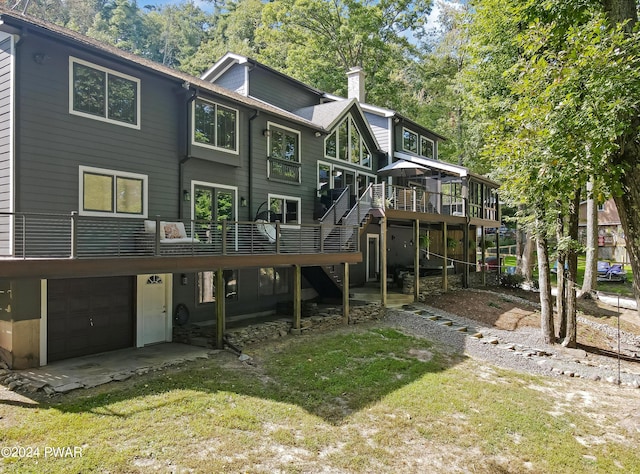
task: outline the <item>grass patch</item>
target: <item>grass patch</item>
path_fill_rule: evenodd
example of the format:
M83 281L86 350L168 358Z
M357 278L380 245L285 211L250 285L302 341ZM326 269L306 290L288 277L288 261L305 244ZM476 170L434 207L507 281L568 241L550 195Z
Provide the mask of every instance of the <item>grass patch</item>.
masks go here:
M243 365L229 353L162 372L45 401L35 408L19 404L0 404L0 446L82 446L82 458L0 458L1 472L260 472L448 472L640 472L640 462L635 452L640 436L637 430L626 431L611 416L611 399L586 403L573 399L568 402L558 381L497 370L449 353L442 353L427 340L415 338L388 328L360 328L306 337L287 338L287 342L255 348L253 365ZM625 407L640 405L635 391L625 394Z

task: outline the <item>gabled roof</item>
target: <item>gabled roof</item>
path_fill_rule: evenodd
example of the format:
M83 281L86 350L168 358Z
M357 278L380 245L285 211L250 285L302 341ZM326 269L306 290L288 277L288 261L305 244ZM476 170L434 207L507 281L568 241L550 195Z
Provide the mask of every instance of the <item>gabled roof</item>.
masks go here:
M296 110L293 112L327 130L331 130L338 125L352 108L356 108L372 140L376 147L377 151L382 152L368 121L364 115L359 103L356 99L344 99L341 101L329 102Z
M289 112L266 103L237 93L185 73L176 70L101 42L71 30L36 18L29 15L25 15L0 7L0 31L5 31L11 34L23 35L29 32L35 32L59 41L63 41L76 47L80 47L90 51L95 54L109 59L119 61L126 64L175 81L179 84L201 91L223 97L252 109L260 110L303 125L315 130L326 132L327 131L309 121Z
M273 68L248 57L236 54L231 52L228 52L203 74L201 75L201 79L213 82L231 67L235 64L248 64L254 67L258 67L278 76L297 87L304 89L316 95L321 99L325 94L323 92L304 83Z
M421 129L426 131L435 136L441 140L446 141L447 138L433 131L393 110L365 103L360 103L361 107L363 111L387 118L396 118L404 122L409 124L414 128ZM344 100L344 97L338 96L333 94L325 93L324 97L329 100L334 101Z

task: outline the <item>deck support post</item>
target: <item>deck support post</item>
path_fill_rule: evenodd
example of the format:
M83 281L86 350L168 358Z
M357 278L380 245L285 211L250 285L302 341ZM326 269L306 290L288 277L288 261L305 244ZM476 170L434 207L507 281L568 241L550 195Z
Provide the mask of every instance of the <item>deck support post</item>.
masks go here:
M486 287L486 243L485 234L486 230L483 225L481 228L481 263L482 285Z
M420 226L420 222L418 218L414 222L414 234L413 239L415 248L414 265L414 302L419 302L420 288Z
M346 262L342 264L343 268L343 316L344 324L349 324L349 315L350 311L349 300L349 263Z
M464 246L463 251L463 258L464 262L463 273L463 288L469 288L469 273L470 251L470 234L469 223L467 222L463 228L463 242Z
M225 322L226 317L225 312L225 285L223 272L223 268L218 268L215 274L215 284L216 318L216 349L223 349L224 342Z
M442 281L442 288L444 292L448 291L448 271L447 267L448 253L448 236L447 223L443 221L443 258Z
M387 222L386 217L380 218L380 243L379 241L380 249L380 281L381 303L382 307L387 307L387 246L386 242L387 228Z
M293 297L293 329L298 332L301 328L301 294L302 296L301 287L301 265L294 265Z

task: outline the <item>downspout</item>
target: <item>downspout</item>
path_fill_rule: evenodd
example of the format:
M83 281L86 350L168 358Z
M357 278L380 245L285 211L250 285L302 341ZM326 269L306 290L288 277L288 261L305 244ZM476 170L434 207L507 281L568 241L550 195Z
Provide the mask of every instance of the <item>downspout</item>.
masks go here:
M178 179L179 183L178 196L178 203L179 219L183 220L183 195L182 191L183 183L183 170L184 164L192 158L190 151L190 138L191 134L190 115L191 104L197 97L198 93L197 89L194 89L192 94L186 102L186 122L185 145L185 150L184 157L179 162ZM182 87L189 89L189 83L184 83Z
M248 144L248 189L247 193L248 207L248 220L253 220L252 204L253 176L253 169L252 142L253 138L252 129L252 121L257 118L260 114L260 110L255 110L254 114L249 118L248 125L248 133L249 137Z

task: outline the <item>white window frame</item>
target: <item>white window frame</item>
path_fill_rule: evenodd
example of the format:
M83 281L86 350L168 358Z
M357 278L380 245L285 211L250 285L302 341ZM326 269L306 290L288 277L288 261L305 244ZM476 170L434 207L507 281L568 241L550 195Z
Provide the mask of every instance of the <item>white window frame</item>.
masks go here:
M195 191L196 187L204 187L216 189L222 189L232 191L234 194L234 210L235 220L238 221L238 187L196 180L191 180L190 195L192 197L192 201L190 204L191 209L190 212L192 224L193 225L195 218L195 207L193 201L195 198ZM235 233L235 250L238 250L238 230L237 226L233 226L236 228L232 231Z
M140 79L126 74L73 57L69 55L69 113L75 115L117 125L140 130L141 126L141 83ZM74 70L73 66L75 63L103 72L107 75L111 75L131 81L136 84L136 123L132 124L125 122L108 118L108 88L105 97L106 104L105 115L104 117L75 110L73 101L74 93L74 89L73 76Z
M420 146L420 134L416 132L405 127L403 127L402 130L401 142L402 144L402 149L410 153L414 153L419 156ZM405 143L404 138L405 132L407 132L413 135L415 135L416 139L416 149L415 151L407 148L405 148Z
M277 123L268 121L267 124L267 130L269 130L267 138L267 147L268 157L271 158L270 153L271 149L272 131L272 127L278 128L297 135L298 139L297 143L296 156L297 160L291 162L301 164L301 135L300 131L291 128Z
M420 135L419 138L419 155L428 159L436 159L436 146L435 141L431 139L424 135ZM433 156L430 157L424 154L422 148L422 142L423 138L431 143L433 152Z
M85 216L106 217L148 218L148 177L147 175L100 168L91 167L79 165L79 190L78 203L79 215ZM142 214L118 213L115 204L113 212L101 211L84 211L84 177L85 173L108 175L114 177L114 186L116 185L117 177L138 179L142 181L143 190L142 195ZM116 191L114 188L113 193L114 199L116 195Z
M299 228L301 221L301 198L299 197L290 196L277 194L273 194L269 193L267 199L268 209L271 210L270 205L271 199L283 199L285 202L285 210L286 208L286 201L296 201L298 209L297 216L297 222L293 223L281 222L281 228ZM283 212L283 217L287 213Z
M229 106L215 101L199 97L191 103L191 145L210 149L236 155L239 155L239 113L238 109ZM216 107L220 106L226 109L233 111L235 114L235 142L233 150L215 145L197 142L195 138L195 131L196 117L195 113L196 103L197 101L205 102Z
M605 205L603 202L602 204L598 204L597 207L597 211L600 212L604 212L605 210Z
M346 115L324 139L323 144L323 157L334 162L350 165L359 169L369 170L373 170L373 161L374 155L370 150L364 139L364 135L357 125L351 113ZM345 139L347 140L347 153L350 154L351 135L352 128L355 128L360 138L360 154L359 161L356 163L352 161L350 155L345 159L341 159L339 156L341 138L338 132L340 127L346 120L347 124L347 135ZM330 136L336 133L336 157L333 157L326 154L326 143ZM370 158L368 166L361 165L365 148L369 153Z

